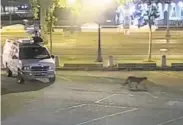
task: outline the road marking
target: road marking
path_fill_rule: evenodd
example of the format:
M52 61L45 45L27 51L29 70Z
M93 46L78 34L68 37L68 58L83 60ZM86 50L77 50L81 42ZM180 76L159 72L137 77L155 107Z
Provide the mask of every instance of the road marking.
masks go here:
M59 75L57 75L58 77L69 82L72 82L72 80Z
M27 103L27 104L35 102L37 100L31 100L25 103Z
M98 103L102 101L112 97L118 94L113 94L111 95L106 97L96 101L95 103Z
M117 113L105 116L98 118L90 120L77 124L75 125L81 125L85 124L96 121L107 118L119 115L131 112L138 110L138 108L132 108L134 109L124 111Z
M178 120L183 119L183 116L175 119L172 119L162 123L156 125L164 125L170 123L171 123Z
M93 76L93 75L87 72L85 73L89 76Z
M116 108L123 109L128 107L115 106L110 105L112 106L109 105L103 105L102 103L98 103L96 104L86 104L89 105L96 106L100 106L112 108Z
M148 79L149 81L153 83L155 83L157 82L149 78Z
M182 77L178 76L175 74L168 73L162 72L157 72L157 71L154 73L166 76L169 76L180 79L183 79Z
M156 99L157 97L158 99L158 97L148 92L142 92Z
M129 92L125 90L124 89L124 93L128 94L129 96L133 97L134 95Z
M113 80L109 78L101 77L99 78L105 80L106 80L110 82L113 82Z
M168 101L167 104L171 106L175 105L177 102L178 101Z
M113 80L109 78L101 77L97 77L104 80L110 81L108 82L113 82ZM97 78L96 76L89 73L86 73L88 76L95 77Z
M155 92L153 93L162 94L169 94L166 92L157 91L159 92Z
M181 100L172 101L168 101L167 104L171 106L176 105L176 104L179 105L183 105L183 101L180 99Z
M60 109L54 112L55 113L59 113L60 111L69 110L69 109L81 107L86 105L88 104L78 104L80 105L76 105L69 107Z

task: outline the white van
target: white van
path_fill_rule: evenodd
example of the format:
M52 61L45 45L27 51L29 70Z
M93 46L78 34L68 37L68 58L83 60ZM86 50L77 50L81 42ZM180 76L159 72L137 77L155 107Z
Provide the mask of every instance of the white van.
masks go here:
M18 82L18 83L23 84L25 80L29 80L39 78L48 78L51 83L53 83L54 82L56 77L55 74L55 67L54 56L49 54L47 48L40 44L36 43L34 43L34 41L30 39L25 39L11 40L7 39L3 48L3 52L2 56L3 64L6 69L7 73L7 76L10 77L13 75L17 76Z

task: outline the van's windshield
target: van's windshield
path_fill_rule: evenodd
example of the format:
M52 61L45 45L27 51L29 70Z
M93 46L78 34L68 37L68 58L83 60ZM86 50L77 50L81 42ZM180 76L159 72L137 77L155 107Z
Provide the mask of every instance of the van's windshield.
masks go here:
M42 47L21 47L19 53L19 59L45 59L50 58L50 55L46 48Z

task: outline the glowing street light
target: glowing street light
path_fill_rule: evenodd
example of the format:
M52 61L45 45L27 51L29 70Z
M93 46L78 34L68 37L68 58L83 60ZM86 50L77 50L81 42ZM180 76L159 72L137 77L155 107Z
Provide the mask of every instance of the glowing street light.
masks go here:
M100 0L100 2L105 4L109 4L112 0Z
M94 6L95 7L99 7L108 5L114 0L86 0L82 1L85 2L83 3L90 7Z
M74 4L76 0L67 0L67 4L69 5L73 5Z
M84 2L83 4L87 6L87 10L88 8L92 8L93 10L97 9L96 10L100 9L104 9L106 5L108 5L113 1L111 0L86 0L82 1ZM101 18L96 18L98 19L93 22L95 22L99 25L94 27L97 28L98 28L98 46L97 53L97 57L96 61L98 62L102 62L103 61L102 56L101 40L101 24L100 26L101 22Z

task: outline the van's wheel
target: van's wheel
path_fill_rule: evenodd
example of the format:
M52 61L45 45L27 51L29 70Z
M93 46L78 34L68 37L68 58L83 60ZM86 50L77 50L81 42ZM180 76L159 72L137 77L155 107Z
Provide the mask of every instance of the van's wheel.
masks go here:
M54 83L56 79L55 75L54 77L50 78L49 79L49 83Z
M18 71L17 82L20 84L24 84L25 81L24 80L22 76L20 71Z
M12 72L7 66L6 68L6 72L8 77L12 77Z

